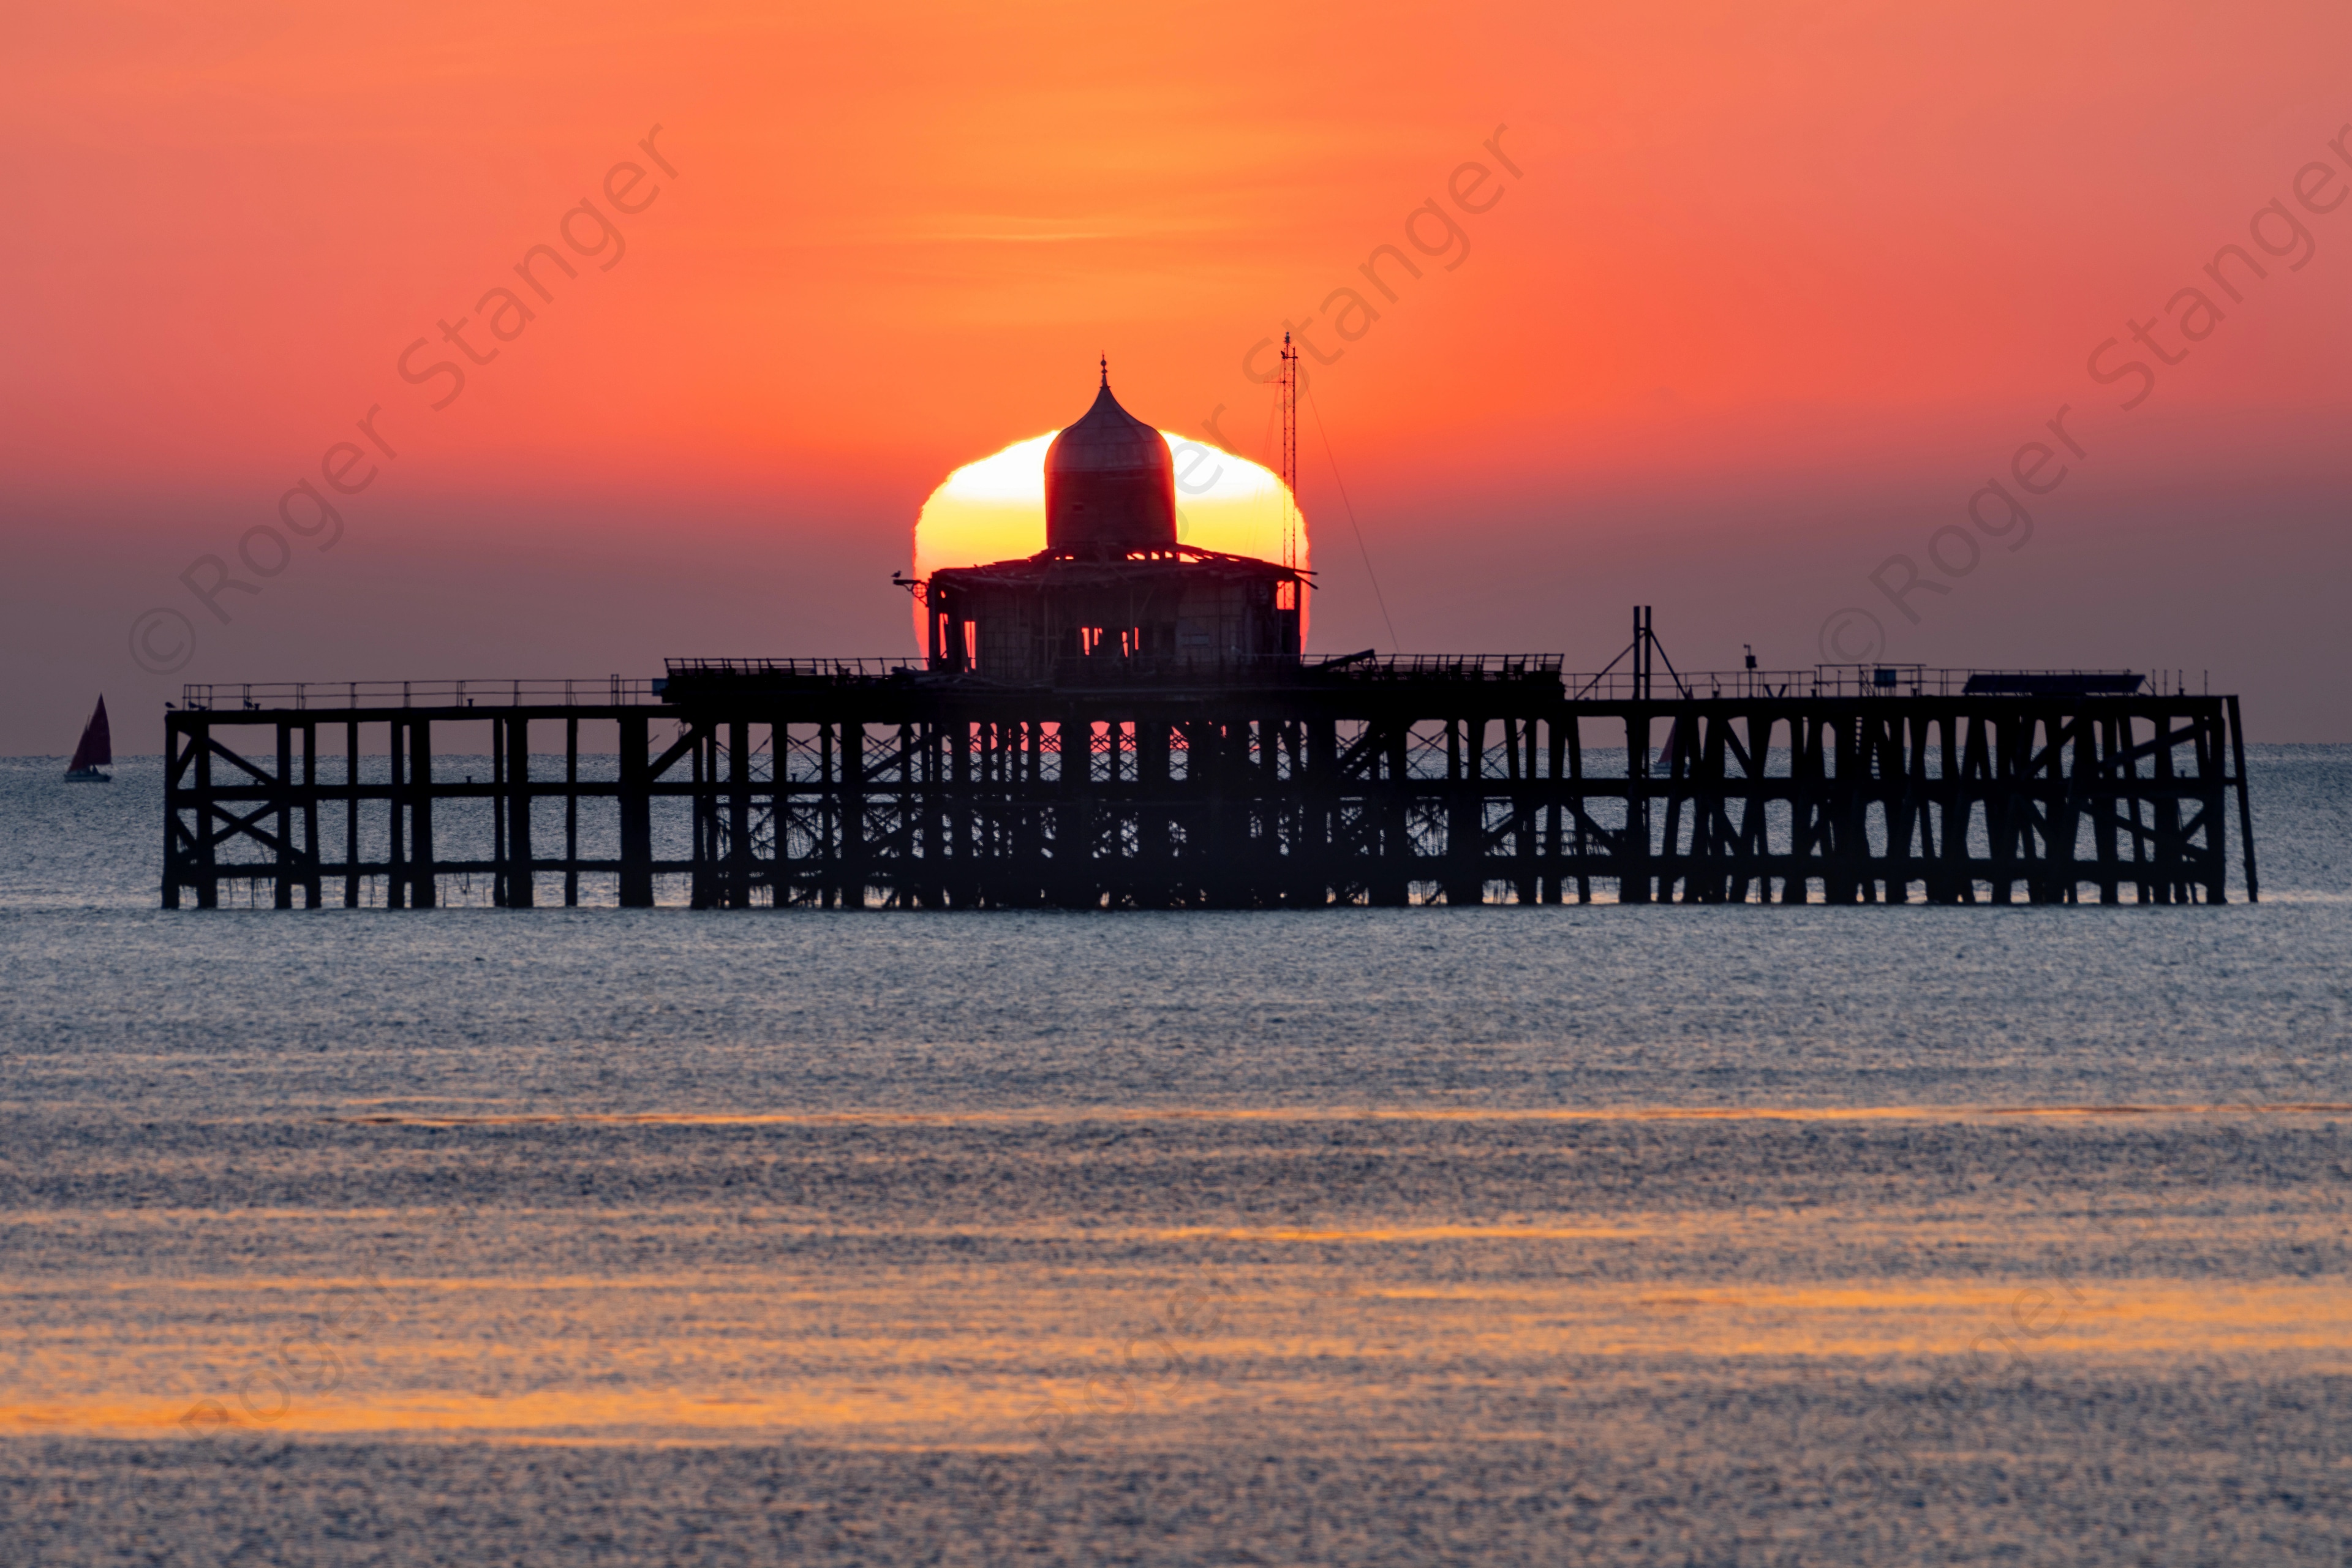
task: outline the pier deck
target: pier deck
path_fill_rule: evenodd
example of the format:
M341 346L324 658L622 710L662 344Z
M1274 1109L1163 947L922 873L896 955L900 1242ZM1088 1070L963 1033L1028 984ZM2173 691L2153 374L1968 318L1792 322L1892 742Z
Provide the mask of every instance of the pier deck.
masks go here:
M2257 893L2237 698L2148 689L2138 679L1858 667L1683 676L1664 690L1643 671L1567 677L1546 657L1380 659L1356 655L1204 687L1139 671L1013 689L869 660L673 661L666 681L509 681L188 688L169 715L163 904L377 905L427 909L481 885L493 904L654 903L666 884L697 908L1215 908L1591 901L2220 902L2228 898L2231 826L2246 898Z

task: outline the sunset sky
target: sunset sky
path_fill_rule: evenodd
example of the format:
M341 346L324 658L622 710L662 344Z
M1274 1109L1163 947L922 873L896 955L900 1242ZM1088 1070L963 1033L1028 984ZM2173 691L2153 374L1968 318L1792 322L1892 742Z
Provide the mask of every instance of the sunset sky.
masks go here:
M64 753L101 690L123 752L160 750L160 705L187 681L655 674L664 655L904 654L916 515L950 472L1077 418L1106 353L1123 405L1170 434L1271 464L1267 340L1302 325L1313 348L1300 485L1321 574L1311 650L1557 651L1591 669L1616 652L1638 601L1684 668L1869 658L1952 666L2177 668L2242 694L2255 739L2352 742L2344 609L2352 493L2352 12L2310 4L1741 4L1656 6L1087 5L82 5L23 11L0 70L12 240L0 253L10 337L1 388L0 750Z

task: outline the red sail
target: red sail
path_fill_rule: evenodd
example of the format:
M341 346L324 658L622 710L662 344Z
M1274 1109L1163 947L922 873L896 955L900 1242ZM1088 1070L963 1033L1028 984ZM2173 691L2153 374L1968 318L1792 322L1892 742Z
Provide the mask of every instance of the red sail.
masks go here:
M101 695L69 764L69 772L79 772L111 763L110 733L107 713Z

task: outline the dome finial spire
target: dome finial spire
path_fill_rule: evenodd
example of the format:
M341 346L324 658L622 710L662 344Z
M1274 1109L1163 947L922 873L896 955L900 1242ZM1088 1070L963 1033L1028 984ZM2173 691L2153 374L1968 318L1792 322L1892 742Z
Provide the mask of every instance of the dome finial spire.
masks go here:
M1103 382L1084 416L1054 436L1044 460L1047 543L1049 548L1170 549L1179 543L1171 449L1161 433L1121 407L1108 383L1108 355L1097 356Z

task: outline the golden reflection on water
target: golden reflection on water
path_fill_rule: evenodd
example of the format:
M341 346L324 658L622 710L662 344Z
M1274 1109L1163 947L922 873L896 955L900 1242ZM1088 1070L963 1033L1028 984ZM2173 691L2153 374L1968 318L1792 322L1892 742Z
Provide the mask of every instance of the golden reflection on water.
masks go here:
M1429 1283L1300 1260L1219 1279L1213 1321L1170 1326L1159 1290L1112 1271L1045 1286L1016 1271L968 1268L860 1280L741 1277L720 1279L383 1279L388 1321L346 1347L294 1347L268 1333L224 1331L187 1301L235 1293L313 1295L348 1287L342 1280L117 1282L109 1292L146 1337L93 1334L49 1339L0 1411L0 1431L121 1436L258 1432L593 1441L804 1439L897 1446L1018 1447L1072 1425L1089 1441L1166 1437L1239 1420L1265 1425L1376 1423L1432 1383L1472 1377L1517 1384L1652 1379L1698 1367L1729 1384L1801 1376L1807 1364L1958 1358L1991 1371L2250 1360L2336 1368L2352 1352L2352 1296L2336 1282L2193 1283L2165 1278L1994 1284L1962 1279L1807 1285Z
M1515 1392L1654 1387L1687 1378L1738 1391L1839 1373L2055 1379L2106 1370L2225 1366L2295 1378L2352 1363L2352 1294L2340 1277L2211 1265L2219 1241L2241 1258L2318 1256L2341 1244L2341 1217L2327 1194L2283 1204L2252 1168L2154 1197L2119 1178L2110 1221L2086 1221L2082 1192L2056 1207L2043 1187L1926 1184L1873 1201L1736 1208L1688 1188L1587 1209L1575 1190L1512 1189L1515 1212L1475 1214L1444 1192L1361 1200L1345 1217L1223 1206L1213 1223L1172 1223L1192 1199L1096 1217L1050 1206L992 1222L973 1213L684 1195L650 1184L643 1200L569 1207L501 1188L474 1206L26 1209L8 1223L89 1272L0 1282L0 1434L229 1439L258 1433L557 1443L810 1441L886 1447L1026 1448L1337 1432L1477 1434ZM1109 1121L1213 1122L1893 1121L2229 1118L2244 1107L2044 1107L1501 1111L1285 1110L700 1116L455 1117L374 1113L354 1120L433 1127L563 1123L987 1125ZM109 1274L99 1258L152 1259L165 1234L229 1238L256 1258L439 1258L443 1268ZM530 1268L594 1243L633 1256L761 1257L740 1267ZM1015 1182L1085 1154L1052 1142L989 1153ZM888 1154L860 1136L832 1157L848 1183ZM1455 1148L1459 1169L1525 1149L1508 1142ZM1497 1409L1464 1415L1462 1391L1492 1391ZM1199 1150L1164 1156L1223 1169Z

